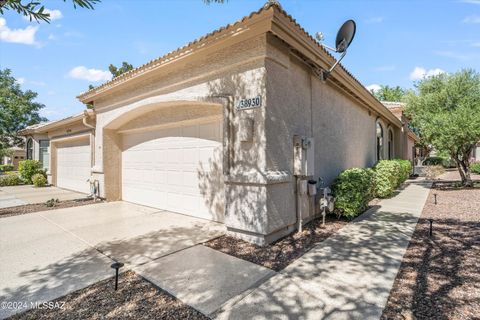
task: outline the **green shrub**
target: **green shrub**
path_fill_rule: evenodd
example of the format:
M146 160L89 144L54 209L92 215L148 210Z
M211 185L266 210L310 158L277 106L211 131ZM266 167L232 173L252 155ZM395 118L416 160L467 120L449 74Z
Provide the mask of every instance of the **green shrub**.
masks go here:
M400 166L400 178L398 184L399 185L404 182L408 179L411 173L412 169L412 165L410 161L408 160L398 159L393 160L396 161Z
M14 170L14 166L10 164L6 164L4 165L0 165L0 172L14 171L12 170Z
M40 174L45 174L42 168L42 166L40 162L36 160L25 160L19 162L19 170L20 176L24 181L26 183L31 184L32 182L32 178L35 174L42 173Z
M397 186L401 184L401 166L397 161L393 160L380 160L374 168L375 176L374 174L375 195L380 198L385 198L391 195Z
M479 161L472 163L470 168L473 173L480 174L480 161Z
M362 213L367 207L368 203L373 197L373 180L374 174L372 169L360 168L354 168L343 171L337 178L332 187L333 194L335 198L335 210L337 214L352 219Z
M423 165L427 166L434 165L443 165L443 163L446 159L442 157L436 156L426 158L423 162Z
M42 173L38 173L32 176L32 181L35 187L44 187L47 183L47 179Z
M21 180L19 176L15 174L8 174L10 175L6 175L0 176L0 186L13 186L21 184L22 181Z

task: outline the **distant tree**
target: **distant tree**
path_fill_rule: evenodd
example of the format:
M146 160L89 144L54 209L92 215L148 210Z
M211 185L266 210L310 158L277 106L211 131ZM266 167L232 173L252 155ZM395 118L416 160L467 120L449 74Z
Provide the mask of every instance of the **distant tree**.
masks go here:
M375 91L372 91L373 94L378 100L383 101L388 101L399 102L403 101L404 98L408 90L404 89L399 86L391 87L387 85L381 85L379 90Z
M406 99L407 103L406 112L415 127L419 129L423 143L431 145L439 152L447 152L456 163L464 186L473 186L470 174L470 155L474 147L480 140L480 74L474 70L468 69L452 74L443 74L426 78L415 84L418 93L409 93Z
M0 69L0 148L7 149L16 146L23 146L23 138L17 136L17 132L22 129L30 125L36 124L48 120L40 116L39 111L46 106L42 104L34 101L38 94L30 90L22 91L18 83L15 78L11 76L11 70L7 69Z
M112 64L110 64L108 68L110 72L114 78L119 76L124 73L133 69L134 68L133 65L129 64L129 63L124 61L120 67L117 67Z
M30 21L34 20L38 22L41 21L50 22L50 13L45 12L45 8L43 4L43 0L29 0L25 1L19 0L0 0L0 14L4 14L5 11L9 10L13 10L22 15L28 17ZM100 0L72 0L74 8L79 7L89 9L94 9L94 5L102 1ZM65 2L68 0L62 0Z

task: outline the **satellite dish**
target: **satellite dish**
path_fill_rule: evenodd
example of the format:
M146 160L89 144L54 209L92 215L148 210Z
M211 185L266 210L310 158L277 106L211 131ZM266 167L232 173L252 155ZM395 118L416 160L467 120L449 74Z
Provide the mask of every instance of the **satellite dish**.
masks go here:
M352 20L347 20L340 28L337 34L336 39L336 52L342 53L345 52L351 43L355 35L356 29L356 25L354 21Z
M344 22L337 33L336 40L335 45L336 43L336 48L334 49L324 45L322 45L326 48L332 51L342 54L338 60L335 63L329 70L325 70L322 72L324 81L326 80L332 71L344 57L346 54L347 50L351 43L355 35L356 31L356 23L352 20L348 20ZM322 37L317 36L317 40L322 41L323 39L323 34Z

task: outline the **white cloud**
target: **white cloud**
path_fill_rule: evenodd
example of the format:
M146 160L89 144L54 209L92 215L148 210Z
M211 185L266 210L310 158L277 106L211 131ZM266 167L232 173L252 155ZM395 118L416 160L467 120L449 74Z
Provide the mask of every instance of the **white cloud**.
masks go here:
M463 23L476 24L480 24L480 15L472 15L465 17L462 21Z
M368 86L366 86L367 90L374 93L380 90L381 88L381 86L377 84L372 84Z
M5 42L18 43L30 45L37 45L35 38L36 33L38 30L38 26L28 26L24 29L10 29L7 25L5 18L0 18L0 40Z
M56 9L53 10L45 9L44 12L49 14L50 15L50 19L51 21L60 19L64 16L63 15L60 10Z
M445 73L445 71L439 68L431 69L427 70L427 69L420 67L415 67L413 71L410 74L410 79L414 81L423 79L428 77L435 76L440 74Z
M56 9L52 10L48 9L45 9L44 12L50 15L50 20L52 21L61 19L63 16L62 12L60 10ZM34 19L30 20L30 17L28 16L23 16L23 19L27 21L32 21L32 22L36 21Z
M81 79L90 81L94 82L103 81L107 81L111 79L112 77L111 73L108 71L101 70L97 69L88 69L84 66L77 66L70 70L68 74L71 77L77 79Z
M365 23L370 24L380 23L384 21L384 18L382 17L373 17L368 19L367 20L366 18Z
M21 85L25 83L26 81L26 79L22 77L20 77L16 79L17 83Z

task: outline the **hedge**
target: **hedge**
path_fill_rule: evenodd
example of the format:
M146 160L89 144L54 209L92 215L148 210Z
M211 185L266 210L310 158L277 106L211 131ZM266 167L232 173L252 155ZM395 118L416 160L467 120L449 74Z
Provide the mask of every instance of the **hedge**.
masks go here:
M15 174L11 174L13 175L6 175L0 176L0 187L7 186L13 186L21 184L22 181L21 180L19 176Z
M375 195L380 198L385 198L391 195L401 180L401 166L397 161L393 160L381 160L375 165L374 169L375 175L374 174Z
M46 186L47 182L47 178L41 173L38 173L32 176L32 181L35 187L42 187Z
M19 162L19 172L20 176L25 183L32 184L32 177L36 174L40 173L45 175L45 173L42 168L42 166L40 162L36 160L25 160Z
M6 164L4 165L0 165L0 172L5 172L12 171L14 170L14 166L10 164Z
M472 163L470 167L472 172L478 174L480 174L480 161L478 161L473 163Z
M332 191L335 198L335 210L339 216L344 216L350 219L354 218L366 209L369 201L373 198L373 179L374 173L372 169L366 168L353 168L343 171L337 178L332 187Z
M349 219L351 219L357 216L367 209L368 203L372 198L377 197L384 198L390 196L398 186L402 184L410 175L412 167L410 161L406 160L397 159L395 160L385 160L379 161L373 169L367 168L354 168L343 171L334 182L332 186L332 191L335 198L335 212L340 216L344 216Z

